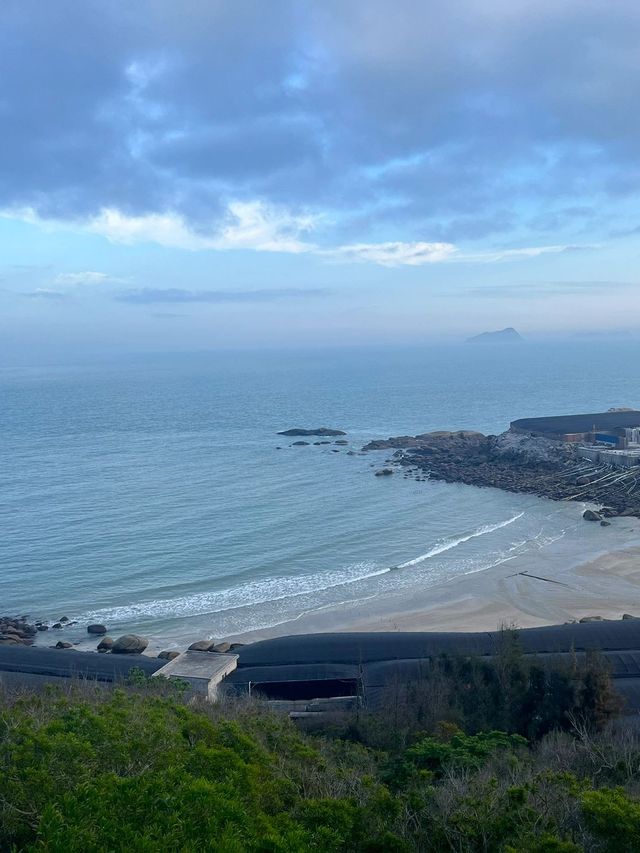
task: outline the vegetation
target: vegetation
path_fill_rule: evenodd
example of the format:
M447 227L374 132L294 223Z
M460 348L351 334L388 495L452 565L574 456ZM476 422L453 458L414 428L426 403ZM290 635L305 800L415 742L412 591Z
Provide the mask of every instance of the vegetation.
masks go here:
M435 663L423 681L390 696L382 713L335 719L318 731L303 733L285 717L272 714L259 702L229 701L219 706L190 702L179 688L159 691L139 677L118 691L87 686L66 692L0 693L0 851L111 851L190 851L296 853L303 851L381 853L495 851L502 853L567 853L640 849L640 803L637 799L640 764L640 734L612 719L616 705L599 662L545 670L524 666L516 648L509 648L488 671L477 662L444 660ZM459 675L464 669L476 694L474 703L459 702ZM484 714L499 713L502 732L484 726ZM441 717L435 723L427 711L428 694ZM397 726L381 747L382 732L392 719ZM501 697L494 691L496 680L503 685ZM491 712L489 696L497 703Z

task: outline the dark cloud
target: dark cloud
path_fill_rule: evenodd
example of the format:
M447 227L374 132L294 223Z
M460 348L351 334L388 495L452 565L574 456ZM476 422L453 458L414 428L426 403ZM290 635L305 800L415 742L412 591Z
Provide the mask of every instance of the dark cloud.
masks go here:
M328 291L324 289L269 289L249 291L225 291L193 290L174 288L166 289L140 288L126 290L116 293L114 297L117 301L135 304L169 304L192 303L261 303L292 299L309 298L325 295Z
M314 211L341 210L343 219L337 227L353 234L402 227L407 235L452 240L516 232L525 214L529 231L585 227L611 221L611 210L620 198L633 200L639 195L640 110L636 109L640 92L640 3L630 0L603 5L601 0L460 0L454 4L377 0L326 0L315 5L288 0L222 2L218 0L82 0L5 0L0 9L0 111L3 121L3 160L0 169L0 207L33 206L42 216L82 218L110 205L130 214L176 210L196 228L221 216L229 199L258 198Z

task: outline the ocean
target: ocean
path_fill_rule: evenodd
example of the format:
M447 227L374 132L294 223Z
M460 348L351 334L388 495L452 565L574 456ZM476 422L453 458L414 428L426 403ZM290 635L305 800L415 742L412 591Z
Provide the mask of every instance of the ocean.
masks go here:
M384 452L360 454L360 447L371 439L438 429L474 429L497 434L518 417L607 410L611 406L640 406L636 341L576 341L568 343L348 348L299 351L252 351L140 356L100 363L0 370L0 564L2 584L0 612L53 620L65 616L80 623L66 634L87 643L85 624L104 621L112 636L131 631L149 637L154 647L174 647L205 637L222 638L283 631L339 604L358 620L371 604L400 591L420 589L525 556L538 558L550 573L562 561L582 562L614 548L635 544L632 533L586 524L581 518L582 506L492 490L373 474L387 458ZM346 430L348 445L292 446L279 429L325 426Z

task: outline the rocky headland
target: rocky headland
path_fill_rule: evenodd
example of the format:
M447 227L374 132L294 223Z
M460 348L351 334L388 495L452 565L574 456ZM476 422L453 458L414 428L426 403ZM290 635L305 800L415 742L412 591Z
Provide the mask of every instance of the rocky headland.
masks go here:
M401 436L369 442L362 450L394 450L393 456L385 461L404 470L408 476L486 487L494 487L513 492L531 493L556 500L575 500L595 503L602 507L595 517L587 516L588 520L596 521L619 515L640 517L640 469L604 469L578 457L575 445L508 431L497 436L470 431L439 431L410 436Z

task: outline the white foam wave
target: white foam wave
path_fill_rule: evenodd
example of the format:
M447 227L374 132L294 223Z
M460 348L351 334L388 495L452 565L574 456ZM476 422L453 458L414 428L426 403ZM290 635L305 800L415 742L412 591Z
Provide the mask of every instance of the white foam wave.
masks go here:
M329 572L320 572L304 576L280 577L248 582L239 586L211 592L205 592L169 599L154 599L123 606L103 609L83 614L77 621L131 622L146 618L176 618L188 616L202 616L282 600L354 583L389 572L388 568L376 569L373 563L360 563L341 570Z
M506 520L492 525L484 525L476 530L466 535L444 541L437 544L426 553L404 563L399 564L398 568L405 568L413 566L425 561L432 557L452 549L463 543L475 538L488 534L505 527L511 524L523 516L525 512L521 512Z

